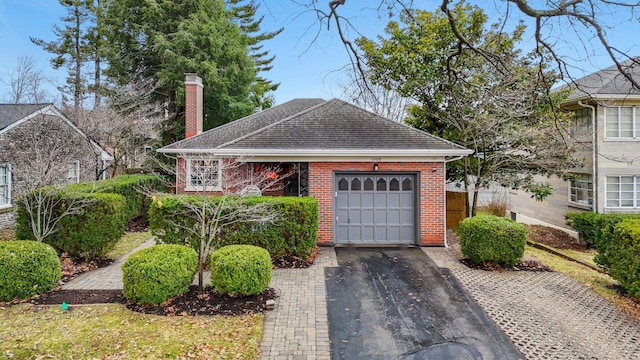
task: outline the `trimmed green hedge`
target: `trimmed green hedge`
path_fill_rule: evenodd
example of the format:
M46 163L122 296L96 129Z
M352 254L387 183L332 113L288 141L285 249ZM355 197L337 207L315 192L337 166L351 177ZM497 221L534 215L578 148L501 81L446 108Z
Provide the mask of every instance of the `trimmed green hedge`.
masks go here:
M64 187L68 191L82 193L110 193L122 195L126 201L124 212L126 220L130 221L140 216L146 216L151 202L141 191L146 189L152 191L162 192L167 190L166 181L159 176L149 175L122 175L110 179L97 181L74 184Z
M259 294L265 291L269 285L272 274L272 265L270 254L264 249L256 246L248 245L231 245L220 248L211 255L211 285L221 294L234 297L249 296Z
M580 240L586 243L590 247L596 247L602 236L602 230L607 227L611 227L620 222L626 219L636 219L640 218L640 215L636 214L608 213L604 214L600 214L592 212L570 212L565 215L566 223L579 233Z
M64 210L65 203L69 203L74 198L80 198L89 201L87 205L78 210L77 213L65 216L59 221L56 232L46 237L43 241L61 253L66 252L73 257L95 258L104 255L120 238L124 230L126 223L124 212L126 202L124 197L120 195L95 193L91 194L71 193L63 191L56 191L46 195L58 204L53 210L53 214L61 214ZM35 240L28 215L22 203L18 202L16 237L24 239Z
M130 256L123 265L123 290L125 298L129 301L140 304L159 304L172 297L185 293L193 281L197 269L198 257L195 251L187 246L181 245L161 244L140 250Z
M65 205L70 203L77 199L88 201L88 205L82 208L76 213L63 217L58 224L56 232L45 238L44 242L51 245L59 252L66 252L73 257L93 258L103 256L120 238L128 222L139 216L146 216L150 200L145 200L145 196L138 192L139 188L146 187L162 189L162 180L158 177L147 175L127 175L106 180L74 184L58 188L46 188L36 190L29 194L23 195L34 199L40 191L51 203L56 205L52 210L54 217L59 216L64 210ZM16 238L35 240L31 227L30 218L23 202L18 201L16 223ZM45 206L43 212L50 211L49 206Z
M51 246L40 242L16 240L17 241L0 241L0 301L10 301L15 298L23 299L54 289L61 277L60 262L56 252Z
M525 248L528 230L525 226L505 218L489 215L485 216L479 216L465 219L459 225L456 231L460 238L461 253L477 264L489 263L510 266L517 264L523 257Z
M609 224L601 229L601 233L596 246L598 252L594 260L605 267L612 278L616 279L627 292L636 298L640 298L640 219L636 218L627 218L614 224Z
M256 197L234 198L246 205L251 205L262 202L266 202L277 212L281 214L280 218L273 223L257 224L253 222L240 222L225 227L221 234L220 246L235 244L255 245L266 249L273 258L278 258L288 254L305 258L311 255L315 248L318 226L318 212L317 201L311 197ZM163 195L156 197L149 210L149 222L152 233L165 243L189 244L198 250L199 239L184 229L196 227L195 219L185 215L185 203L201 204L203 198L199 196L177 195ZM205 198L213 205L217 204L222 197L217 196L213 196Z

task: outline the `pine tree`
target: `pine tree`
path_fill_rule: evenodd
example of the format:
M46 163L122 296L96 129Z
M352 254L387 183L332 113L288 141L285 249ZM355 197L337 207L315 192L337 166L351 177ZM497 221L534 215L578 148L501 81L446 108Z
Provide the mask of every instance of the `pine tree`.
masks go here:
M260 4L256 4L254 0L250 0L248 3L242 4L246 0L227 0L227 3L230 8L232 15L237 22L244 37L258 74L271 70L273 61L276 56L269 56L269 51L264 49L262 42L273 38L282 32L285 28L280 28L274 31L268 32L261 32L261 26L264 16L255 19ZM271 81L259 75L254 83L253 82L251 91L253 100L259 109L263 109L271 107L274 98L267 93L277 90L280 84Z

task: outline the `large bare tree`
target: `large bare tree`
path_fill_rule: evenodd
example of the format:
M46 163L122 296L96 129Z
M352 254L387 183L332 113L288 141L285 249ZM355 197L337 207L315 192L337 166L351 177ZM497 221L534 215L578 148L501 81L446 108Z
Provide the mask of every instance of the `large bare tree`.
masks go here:
M6 82L4 79L3 81L9 88L9 92L4 97L6 102L16 104L42 103L51 102L51 97L44 88L44 84L47 80L42 71L36 68L33 58L29 56L19 56L17 65Z
M640 3L636 0L548 0L543 2L527 0L494 0L478 2L479 6L497 15L492 21L499 21L503 30L509 32L522 19L531 24L528 34L535 40L531 50L537 49L540 53L538 61L551 63L566 82L572 84L577 74L595 55L605 55L633 85L636 89L640 89L639 80L632 77L628 66L623 66L624 62L631 59L636 65L640 63L640 59L635 57L638 50L636 43L620 44L616 42L614 28L626 26L636 31L640 30L638 14ZM319 32L328 28L338 34L352 60L353 67L366 82L366 64L352 34L360 34L348 17L341 15L347 7L372 10L371 21L394 18L400 14L409 14L418 9L433 11L437 8L447 16L459 49L469 49L478 53L497 68L509 68L499 55L477 47L465 35L458 26L459 21L453 8L461 1L444 0L431 2L418 2L411 0L380 0L364 4L351 0L329 0L325 1L313 1L308 5L317 15ZM549 58L544 54L551 54Z
M110 167L112 175L122 173L130 166L134 159L138 158L136 163L143 161L139 157L140 151L146 148L156 148L159 141L160 127L165 118L165 105L151 100L157 88L151 81L112 86L107 99L103 104L90 111L75 112L69 111L69 117L89 136L111 151L114 159Z

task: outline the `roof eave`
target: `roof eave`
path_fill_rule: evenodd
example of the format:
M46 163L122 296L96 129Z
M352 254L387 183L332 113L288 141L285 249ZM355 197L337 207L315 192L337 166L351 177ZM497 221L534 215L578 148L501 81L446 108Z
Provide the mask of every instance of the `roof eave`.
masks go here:
M417 157L430 156L467 156L474 152L468 149L219 149L215 148L211 149L164 148L156 150L164 154L212 154L226 156L290 156L294 157L303 156L329 156L340 157L363 156L377 157L392 156Z

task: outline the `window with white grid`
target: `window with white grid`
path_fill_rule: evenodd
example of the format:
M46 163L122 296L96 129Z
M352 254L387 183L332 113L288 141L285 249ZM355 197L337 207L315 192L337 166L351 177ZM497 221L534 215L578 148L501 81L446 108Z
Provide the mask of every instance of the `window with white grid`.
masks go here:
M593 183L591 174L574 174L570 184L570 202L581 205L593 205Z
M3 206L11 205L11 169L10 165L5 163L6 164L0 164L0 207Z
M640 126L638 117L640 117L640 107L624 106L605 107L605 137L608 139L635 139L640 138Z
M219 170L219 160L199 159L189 159L187 162L187 175L188 185L192 190L201 191L213 191L220 190L221 186L221 174Z
M606 176L606 208L636 208L640 207L640 176Z

